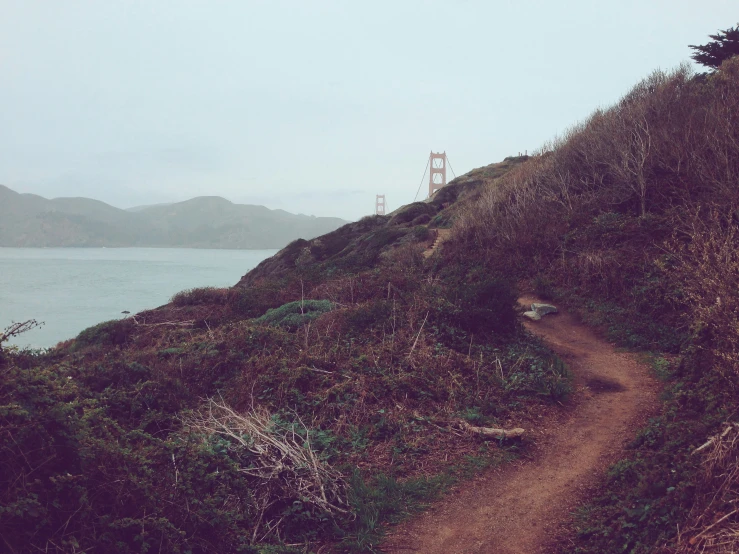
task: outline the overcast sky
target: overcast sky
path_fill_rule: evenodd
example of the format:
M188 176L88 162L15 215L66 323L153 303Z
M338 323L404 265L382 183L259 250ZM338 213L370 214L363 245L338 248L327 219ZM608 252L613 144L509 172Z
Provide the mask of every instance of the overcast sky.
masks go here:
M297 212L355 219L374 211L374 194L385 193L390 210L414 199L430 150L446 151L456 174L535 148L598 108L612 103L655 68L669 69L690 58L689 44L704 44L709 33L735 25L739 19L736 0L616 0L447 0L443 1L201 0L0 0L0 182L18 191L48 196L89 196L123 207L210 195Z

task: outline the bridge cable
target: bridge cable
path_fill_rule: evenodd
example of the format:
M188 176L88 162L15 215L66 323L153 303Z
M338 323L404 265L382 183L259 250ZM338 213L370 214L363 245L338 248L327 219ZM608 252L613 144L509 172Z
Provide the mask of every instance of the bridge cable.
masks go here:
M455 172L454 172L448 157L448 155L447 154L446 159L447 163L449 166L454 176L455 179L456 177L456 176Z
M427 162L426 167L424 171L424 173L420 183L413 202L415 202L425 179L425 176L429 166L431 160L430 156Z

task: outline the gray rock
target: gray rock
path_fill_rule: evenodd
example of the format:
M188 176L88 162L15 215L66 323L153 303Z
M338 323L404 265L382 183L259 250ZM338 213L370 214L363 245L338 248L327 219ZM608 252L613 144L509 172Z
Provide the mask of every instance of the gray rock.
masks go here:
M550 304L536 303L531 304L531 310L535 312L541 316L552 313L557 313L558 309L554 306Z
M541 315L535 311L528 311L523 313L523 316L535 321L537 321L541 319Z

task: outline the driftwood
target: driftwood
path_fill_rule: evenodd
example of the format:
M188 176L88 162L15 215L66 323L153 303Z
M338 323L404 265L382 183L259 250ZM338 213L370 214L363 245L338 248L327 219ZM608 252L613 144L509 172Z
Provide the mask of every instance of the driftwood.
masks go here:
M525 432L525 430L521 428L514 428L509 430L496 428L482 427L474 426L465 421L460 421L461 425L467 432L497 439L508 439L521 437Z

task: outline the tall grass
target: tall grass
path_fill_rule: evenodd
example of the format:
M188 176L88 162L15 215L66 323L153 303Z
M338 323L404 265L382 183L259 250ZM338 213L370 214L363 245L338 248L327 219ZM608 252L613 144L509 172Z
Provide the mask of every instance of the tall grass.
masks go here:
M645 217L668 212L681 224L694 215L677 209L697 202L730 207L736 203L739 172L739 60L733 59L725 63L719 72L708 77L698 77L685 65L670 73L656 72L639 84L611 108L596 111L585 121L543 147L532 159L509 172L486 190L457 225L458 235L487 249L514 248L522 257L555 245L558 238L576 223L609 212Z

